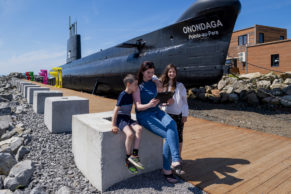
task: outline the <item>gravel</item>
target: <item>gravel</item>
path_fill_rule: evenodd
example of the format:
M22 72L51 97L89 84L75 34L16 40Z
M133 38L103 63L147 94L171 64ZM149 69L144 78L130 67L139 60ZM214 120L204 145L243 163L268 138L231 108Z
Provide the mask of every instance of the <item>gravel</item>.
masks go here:
M286 137L291 137L291 132L290 128L291 124L291 108L272 108L264 106L252 106L247 104L241 103L232 103L218 104L209 102L205 102L200 100L189 100L190 115L195 117L217 122L223 123L234 126L251 129L264 132Z

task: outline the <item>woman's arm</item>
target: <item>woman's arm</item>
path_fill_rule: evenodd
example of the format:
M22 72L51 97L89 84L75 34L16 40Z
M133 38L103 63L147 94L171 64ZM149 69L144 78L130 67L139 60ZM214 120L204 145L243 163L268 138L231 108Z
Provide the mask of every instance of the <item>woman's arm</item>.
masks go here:
M149 103L145 104L141 104L140 93L139 87L133 94L133 99L135 103L136 108L138 111L142 111L147 109L150 108L155 107L159 102L159 100L157 99L152 99Z
M121 107L115 106L114 111L113 109L112 124L112 131L113 133L117 133L118 132L118 128L116 124L117 120L117 115L120 108Z
M187 119L189 112L188 104L187 99L187 93L186 89L182 83L181 84L181 99L183 104L182 105L182 111L183 123L187 121Z
M152 80L156 85L158 93L159 92L163 92L163 87L161 82L155 74L152 78Z

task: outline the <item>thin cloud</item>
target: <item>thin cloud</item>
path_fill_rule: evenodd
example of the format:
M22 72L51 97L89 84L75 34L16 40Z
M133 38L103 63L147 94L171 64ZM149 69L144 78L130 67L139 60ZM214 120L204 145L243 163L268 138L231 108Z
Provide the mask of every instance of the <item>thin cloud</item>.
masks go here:
M59 66L65 63L66 52L62 51L40 50L36 50L17 55L15 55L11 57L6 60L1 60L0 62L0 66L2 71L0 74L8 74L11 72L19 72L34 71L35 73L39 72L40 69L51 69L52 67Z

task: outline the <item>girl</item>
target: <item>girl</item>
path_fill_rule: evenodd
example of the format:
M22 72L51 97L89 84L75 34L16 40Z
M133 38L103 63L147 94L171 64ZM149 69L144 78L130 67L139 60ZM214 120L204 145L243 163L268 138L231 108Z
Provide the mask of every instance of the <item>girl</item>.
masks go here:
M165 111L176 121L179 139L179 152L181 155L183 143L183 132L184 124L187 120L187 118L189 110L188 111L187 94L186 89L182 83L178 82L177 82L176 78L177 74L177 69L175 65L171 64L169 64L166 68L164 72L161 77L161 80L164 91L170 91L175 92L173 97L168 103L165 108Z
M158 104L159 104L159 100L155 98L157 94L157 87L158 83L153 82L152 79L155 70L154 63L147 61L142 64L138 73L138 82L139 86L133 95L134 100L136 109L136 114L138 123L145 127L148 130L161 137L165 139L163 147L163 173L167 181L171 183L175 183L179 181L173 176L171 168L171 160L172 162L172 167L177 171L181 170L181 166L180 159L177 127L175 121L167 114L159 109Z

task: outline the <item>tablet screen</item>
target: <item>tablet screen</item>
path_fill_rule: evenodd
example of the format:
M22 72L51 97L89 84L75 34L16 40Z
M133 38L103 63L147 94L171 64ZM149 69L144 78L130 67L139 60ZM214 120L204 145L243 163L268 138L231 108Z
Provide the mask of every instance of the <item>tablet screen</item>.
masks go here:
M174 92L161 92L160 94L159 92L155 98L160 100L160 103L167 103L170 98L171 100L172 96L173 98Z

